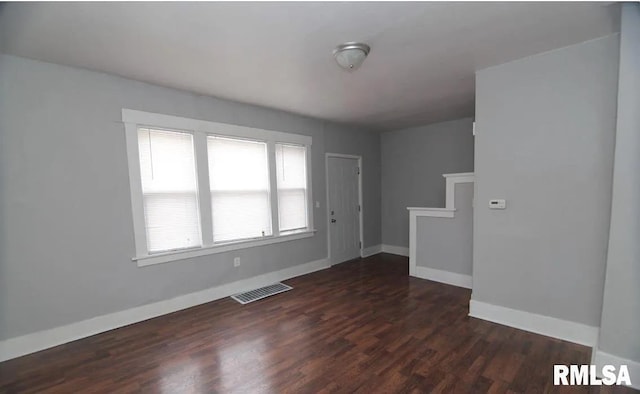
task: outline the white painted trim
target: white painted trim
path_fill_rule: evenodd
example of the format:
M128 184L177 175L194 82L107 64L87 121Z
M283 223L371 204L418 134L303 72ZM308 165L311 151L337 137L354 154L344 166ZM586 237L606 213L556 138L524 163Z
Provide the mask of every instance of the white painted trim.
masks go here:
M406 209L410 211L410 215L414 215L416 217L434 217L449 218L453 218L454 216L455 209L443 208L433 208L413 207L409 207Z
M307 216L308 214L307 223L308 229L315 229L314 218L314 208L313 187L312 154L311 145L307 145L307 148L305 154L306 161L307 189ZM276 173L274 170L274 178L276 177ZM276 199L277 197L277 187L276 190ZM278 230L279 233L279 227Z
M475 179L474 173L470 172L471 173L462 173L442 174L446 181L446 194L445 207L451 209L455 209L455 188L456 184L461 183L473 183Z
M485 320L531 332L564 340L588 346L594 346L597 341L599 328L565 320L509 308L478 301L471 299L470 306L469 316Z
M441 208L419 208L409 207L409 231L409 276L417 276L417 218L421 217L454 218L455 213L455 209Z
M442 174L446 181L446 198L445 208L421 207L408 207L409 213L409 276L417 276L417 217L455 218L455 185L458 183L465 183L474 182L475 177L473 172L467 173L458 173Z
M420 212L444 212L455 211L455 209L447 208L443 208L423 207L408 207L405 209L410 210L414 210Z
M329 152L325 153L326 158L327 157L332 157L350 159L354 159L358 160L362 158L361 156L357 155L344 154L336 153L332 153Z
M272 141L267 141L267 162L269 174L269 201L271 217L271 227L274 234L279 231L279 220L277 190L277 184L276 143ZM272 174L276 174L276 176L272 176ZM274 194L276 198L273 198ZM309 155L307 151L307 156Z
M411 209L409 212L409 276L417 276L417 271L416 269L417 265L417 211Z
M474 172L466 172L464 173L452 173L442 174L443 177L447 179L450 178L455 179L453 178L465 179L467 180L460 180L459 183L466 182L473 182L474 180Z
M93 335L198 305L230 296L237 293L253 289L328 268L331 266L326 258L281 270L264 274L173 298L101 316L59 327L5 340L0 341L0 362L56 346Z
M357 160L359 170L358 181L358 203L360 207L359 216L359 227L360 257L365 257L363 253L364 242L363 235L363 217L364 213L362 187L363 170L362 165L362 156L336 153L325 152L325 178L326 200L327 234L327 244L328 252L327 250L328 259L331 260L331 223L329 191L329 184L330 182L328 170L328 162L331 157Z
M138 267L153 265L190 258L226 252L235 250L244 249L272 244L291 241L301 239L312 237L315 235L316 230L302 232L275 236L271 236L258 239L246 240L223 244L219 244L212 246L208 246L190 249L180 250L154 254L138 257L131 259L137 262Z
M129 109L122 109L122 119L124 123L129 123L144 126L164 128L170 128L182 130L199 131L209 134L214 134L247 138L253 139L258 138L266 141L270 140L277 142L307 145L312 145L312 137L304 135L242 126L175 116L162 114Z
M616 367L616 371L619 371L620 365L627 365L631 382L631 387L637 390L640 390L640 362L628 359L607 353L594 347L592 354L592 359L591 363L597 366L595 371L601 372L604 365L612 365ZM598 377L602 378L603 377L598 374Z
M422 279L426 279L451 285L471 289L472 287L472 276L441 270L421 266L417 266L414 276Z
M194 133L193 138L193 147L196 171L198 196L197 197L199 207L201 240L203 248L214 246L213 231L213 223L210 184L209 169L208 152L207 135L203 133ZM144 253L144 255L138 254L136 256L143 256L148 254Z
M388 253L402 256L407 257L409 256L409 248L405 247L391 245L387 245L383 244L382 247L382 252L384 253Z
M141 177L139 159L138 132L136 124L125 123L125 137L127 154L131 201L132 207L132 221L134 232L134 240L136 251L135 256L147 255L148 251L144 214L144 205L142 192Z
M382 246L383 245L380 244L365 248L362 251L362 257L364 258L372 256L378 254L382 252Z

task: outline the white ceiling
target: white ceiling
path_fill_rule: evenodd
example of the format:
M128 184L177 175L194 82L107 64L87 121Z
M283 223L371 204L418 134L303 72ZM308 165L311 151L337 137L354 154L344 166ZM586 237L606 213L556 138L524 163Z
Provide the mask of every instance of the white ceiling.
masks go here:
M618 31L618 6L604 3L347 3L343 2L319 3L225 3L5 3L0 10L0 49L7 53L50 62L88 68L156 84L341 122L364 125L380 130L395 129L474 115L474 71L533 54L595 38ZM371 46L371 53L361 68L352 73L340 69L333 60L332 48L345 41L363 41Z

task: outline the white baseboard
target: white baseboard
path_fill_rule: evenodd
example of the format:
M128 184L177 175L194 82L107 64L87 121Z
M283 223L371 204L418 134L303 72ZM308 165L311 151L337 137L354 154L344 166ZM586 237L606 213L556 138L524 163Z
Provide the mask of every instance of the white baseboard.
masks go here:
M593 351L591 364L597 365L596 371L602 371L602 367L605 365L612 365L616 367L616 371L619 371L620 365L627 365L631 382L631 387L640 391L640 362L627 359L604 352L594 347Z
M470 309L469 316L497 323L535 333L593 347L597 342L599 328L596 327L528 312L476 301L472 299L470 302Z
M409 255L409 248L407 247L403 247L383 244L382 247L382 252L408 257Z
M89 319L71 324L0 341L0 362L56 346L107 331L205 303L224 298L237 293L265 286L277 282L325 269L331 266L327 258L299 265L278 271L268 273L169 299Z
M382 245L378 244L370 247L364 248L361 253L363 258L364 258L378 254L382 252Z
M415 277L434 281L456 286L471 289L472 287L472 276L447 271L424 267L417 266L416 269Z

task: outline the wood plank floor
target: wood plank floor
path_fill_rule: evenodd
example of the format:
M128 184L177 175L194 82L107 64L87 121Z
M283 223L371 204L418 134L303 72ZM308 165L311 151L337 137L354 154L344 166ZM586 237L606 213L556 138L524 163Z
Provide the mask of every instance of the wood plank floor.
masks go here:
M101 334L0 364L0 393L24 392L187 393L279 393L350 392L369 393L423 392L480 393L527 392L633 392L627 388L553 387L552 364L584 364L590 361L590 348L467 317L470 290L408 277L407 258L381 254L287 281L295 290L243 306L228 298Z

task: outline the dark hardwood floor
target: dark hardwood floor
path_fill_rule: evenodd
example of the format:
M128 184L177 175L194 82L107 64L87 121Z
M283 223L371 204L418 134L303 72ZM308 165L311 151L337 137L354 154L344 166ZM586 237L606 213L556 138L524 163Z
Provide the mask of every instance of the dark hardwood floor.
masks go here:
M286 281L294 290L244 306L228 298L97 335L0 364L0 392L64 392L236 393L289 392L299 393L332 392L388 393L405 392L497 393L510 392L632 392L629 388L593 387L553 387L553 364L584 364L590 361L590 348L467 317L470 290L408 277L407 258L382 254L336 266L329 269Z

